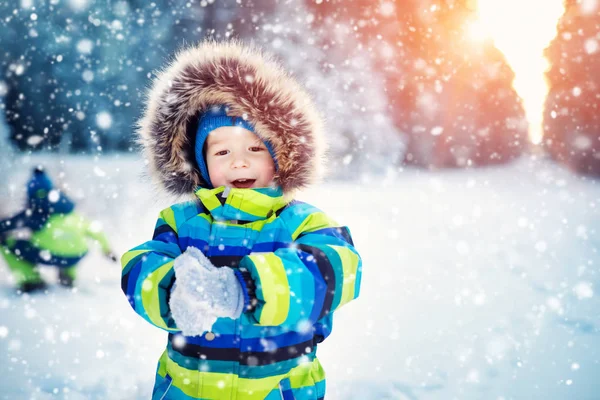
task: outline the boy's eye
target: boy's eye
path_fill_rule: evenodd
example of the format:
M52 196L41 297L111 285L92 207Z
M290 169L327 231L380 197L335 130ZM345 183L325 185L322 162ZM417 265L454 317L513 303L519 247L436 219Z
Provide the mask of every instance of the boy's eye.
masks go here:
M222 150L217 152L216 151L215 155L220 156L228 154L229 151L227 150Z
M258 152L263 150L263 148L259 146L254 146L249 149L254 152Z

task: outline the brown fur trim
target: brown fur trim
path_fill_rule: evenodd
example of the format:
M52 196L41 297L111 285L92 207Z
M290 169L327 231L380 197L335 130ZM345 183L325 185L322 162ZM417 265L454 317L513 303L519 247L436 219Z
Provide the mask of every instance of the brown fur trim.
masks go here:
M277 159L279 168L275 179L287 195L316 182L323 173L322 166L326 145L324 139L323 122L307 92L269 56L252 46L246 46L237 41L218 42L206 41L178 53L174 61L154 79L152 88L149 92L145 112L138 125L137 133L150 167L151 174L165 190L176 195L190 194L196 187L205 185L196 163L194 153L196 125L199 115L213 104L229 104L231 116L244 117L254 124L256 133L263 139L271 143Z

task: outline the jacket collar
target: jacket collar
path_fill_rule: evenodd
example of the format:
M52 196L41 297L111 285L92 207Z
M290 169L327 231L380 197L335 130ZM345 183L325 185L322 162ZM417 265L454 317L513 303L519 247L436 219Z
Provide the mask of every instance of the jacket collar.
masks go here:
M222 186L215 189L199 188L195 191L195 195L199 198L203 205L215 220L238 220L250 222L268 218L274 213L286 205L288 201L284 197L282 188L276 187L241 189Z

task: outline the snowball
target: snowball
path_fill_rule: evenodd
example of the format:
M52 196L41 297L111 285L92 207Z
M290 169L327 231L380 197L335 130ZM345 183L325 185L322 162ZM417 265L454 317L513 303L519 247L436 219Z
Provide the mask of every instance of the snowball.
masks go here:
M583 15L584 14L591 14L595 12L598 7L598 0L580 0L580 9Z
M70 335L68 331L62 331L60 335L60 339L63 343L67 343L69 341L70 337Z
M93 42L89 39L82 39L77 43L76 47L77 51L82 54L89 54L91 53L94 46Z
M296 327L296 331L302 333L308 333L312 331L313 327L311 322L307 319L302 319L297 323Z
M89 230L92 232L97 233L101 231L103 227L102 222L98 221L99 220L95 220L93 221L92 221L89 227Z
M104 177L106 176L106 172L97 166L95 166L93 170L94 174L99 177Z
M272 340L268 340L264 338L260 338L260 343L263 348L263 351L268 352L275 352L278 348L276 342Z
M27 140L27 144L31 146L36 146L41 143L44 139L44 137L39 135L32 135L34 136L30 136Z
M588 38L584 43L584 48L586 53L589 54L594 54L598 49L598 44L597 40L593 38Z
M574 292L578 299L585 299L592 298L594 293L592 287L591 283L587 282L579 282L573 289Z
M173 339L173 347L177 349L181 349L182 348L186 345L186 340L184 335L178 334L179 335L175 335Z
M591 139L587 136L582 134L578 134L575 138L573 142L573 145L576 149L583 150L589 149L592 145L592 139Z
M48 199L50 203L57 203L60 198L60 194L58 190L54 189L50 191L48 195Z
M555 297L551 297L547 299L546 303L550 309L556 312L558 312L560 313L562 309L562 307L561 303L559 299Z
M113 20L111 24L111 29L116 30L121 30L123 29L123 25L121 21L119 20Z
M89 83L89 82L93 81L94 77L94 73L90 70L84 70L82 74L82 78L84 81Z
M51 260L52 256L49 250L41 250L39 253L40 258L45 261L49 261Z
M395 7L393 2L386 1L381 3L379 9L380 14L387 17L393 15L394 11L395 11Z
M68 0L67 2L69 6L72 10L76 12L80 12L88 8L89 6L89 0Z
M474 369L473 369L469 371L467 375L466 381L470 383L478 383L479 381L480 376L478 371Z
M102 129L109 129L112 125L112 117L110 113L106 112L101 112L96 115L96 124Z
M27 319L31 319L34 318L37 314L35 310L36 309L28 308L27 309L24 314Z
M444 130L444 128L440 126L435 126L437 127L432 128L430 133L431 133L432 136L438 136L442 134Z

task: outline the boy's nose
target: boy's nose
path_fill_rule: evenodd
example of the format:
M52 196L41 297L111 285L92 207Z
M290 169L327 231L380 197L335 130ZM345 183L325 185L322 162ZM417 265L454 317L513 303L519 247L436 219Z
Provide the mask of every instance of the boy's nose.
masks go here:
M232 166L232 168L239 168L248 167L248 163L245 157L238 157L233 161Z

